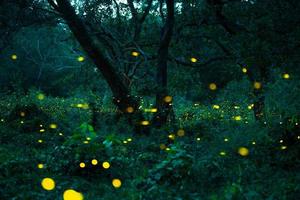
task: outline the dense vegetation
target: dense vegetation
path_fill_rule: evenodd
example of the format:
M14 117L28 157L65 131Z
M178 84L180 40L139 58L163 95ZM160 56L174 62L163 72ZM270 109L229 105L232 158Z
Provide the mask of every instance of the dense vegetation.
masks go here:
M300 25L300 1L295 0L90 0L0 0L0 195L0 200L13 199L29 200L40 199L88 200L109 199L170 199L179 200L196 199L221 200L242 199L295 200L300 198L300 125Z

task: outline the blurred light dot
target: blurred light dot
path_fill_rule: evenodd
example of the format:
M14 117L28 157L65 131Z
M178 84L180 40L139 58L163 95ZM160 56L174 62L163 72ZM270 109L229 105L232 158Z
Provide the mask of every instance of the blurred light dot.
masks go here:
M225 156L226 154L226 152L225 151L221 151L220 154L221 156Z
M43 100L45 99L45 95L41 93L39 93L36 97L38 98L36 99Z
M23 117L27 114L26 113L22 111L21 113L20 111L20 116Z
M202 139L199 137L195 139L198 141L200 141Z
M225 138L224 141L227 142L230 140L227 138Z
M39 164L36 166L40 169L43 169L44 167L44 165L43 164Z
M183 137L185 135L185 131L183 129L179 129L177 132L177 134L179 137Z
M45 129L40 129L39 131L42 133L43 132L45 132Z
M135 57L139 56L140 53L136 51L133 51L132 50L131 55Z
M80 168L85 168L85 166L86 166L84 162L82 162L79 164Z
M57 125L55 124L51 124L48 126L52 129L56 129L57 127Z
M63 200L83 200L84 198L82 194L72 189L67 189L69 190L64 191L63 196Z
M282 151L283 150L287 149L287 146L281 146Z
M79 56L77 59L77 61L82 62L86 59L82 56Z
M41 184L44 189L49 191L54 189L55 187L55 183L53 179L51 178L44 178L41 183Z
M102 167L105 169L111 168L110 167L110 163L106 161L102 163Z
M240 116L236 116L235 115L234 120L239 121L243 120L242 119L242 117Z
M193 63L196 63L197 61L197 59L193 57L191 59L190 57L190 61Z
M247 68L243 67L245 68L242 68L242 72L244 73L247 73L248 69L247 71Z
M130 138L128 138L127 141L130 142L133 140Z
M248 149L244 147L240 147L238 150L238 152L241 156L245 156L249 155L249 150Z
M172 140L176 139L175 138L175 135L174 134L170 134L169 136L168 134L168 138Z
M131 107L127 107L126 110L127 113L133 113L134 112L134 108L130 106Z
M213 105L213 109L220 109L220 106L218 105Z
M12 60L16 60L17 59L17 55L16 54L12 54L11 57Z
M99 162L95 159L94 159L91 161L92 165L97 165L98 163Z
M142 125L146 126L150 124L150 122L146 120L145 120L141 122L141 126Z
M257 89L261 89L262 85L260 82L254 82L254 88Z
M123 143L126 144L129 142L125 140L124 139Z
M283 76L284 79L289 79L290 77L291 76L287 73L283 74Z
M163 100L164 100L164 102L168 103L172 102L172 96L165 96Z
M217 89L217 85L214 83L210 83L209 85L209 89L212 90L216 90Z
M40 139L39 138L38 143L42 143L44 141Z
M118 188L120 188L122 184L120 179L113 179L112 182L113 187Z
M254 145L257 143L254 141L251 143Z

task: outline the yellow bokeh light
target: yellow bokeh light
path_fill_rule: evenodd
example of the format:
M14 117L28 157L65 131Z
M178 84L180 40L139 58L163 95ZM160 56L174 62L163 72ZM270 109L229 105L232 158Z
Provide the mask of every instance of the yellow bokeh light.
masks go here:
M82 56L79 56L77 59L77 61L82 62L86 59Z
M44 189L49 191L54 189L55 187L55 183L53 179L51 178L44 178L41 183L41 184Z
M45 129L41 129L39 130L41 133L45 132Z
M242 72L244 73L247 73L248 69L247 71L247 68L243 67L245 68L242 68Z
M165 150L168 151L170 151L170 148L167 147Z
M283 74L283 76L284 79L289 79L290 77L291 76L287 73Z
M226 154L226 152L225 151L221 151L219 154L222 156L225 156Z
M180 138L181 137L185 135L185 131L183 129L179 129L177 132L177 134Z
M36 166L40 169L43 169L44 167L44 165L43 164L39 164Z
M283 150L287 149L287 146L281 146L281 150Z
M176 139L175 138L175 134L170 134L169 136L168 134L168 138L172 140Z
M248 156L249 154L249 150L245 147L241 147L238 149L238 153L242 156Z
M236 121L241 121L242 119L242 117L240 116L235 116L234 119Z
M95 159L94 159L91 161L92 165L97 165L98 163L99 162Z
M126 140L124 140L123 143L126 144L129 142Z
M132 141L132 138L128 138L127 141L130 142Z
M122 184L120 179L113 179L112 182L113 187L118 188L120 188Z
M38 143L42 143L44 141L40 139L39 138Z
M69 190L64 191L63 196L63 200L83 200L84 198L82 194L72 189L67 189Z
M130 106L126 108L126 112L129 113L133 113L134 112L134 108Z
M131 55L135 57L139 56L140 53L136 51L133 51L132 50Z
M83 162L82 162L79 164L80 168L85 168L86 164Z
M217 89L217 85L214 83L210 83L209 85L209 89L212 90L216 90Z
M141 125L142 125L146 126L150 124L150 122L146 120L142 121L141 120Z
M102 167L105 169L111 168L110 167L110 163L106 161L102 163Z
M90 142L86 140L82 142L85 144L88 144Z
M227 138L225 138L224 141L227 142L230 140Z
M39 93L36 97L38 98L36 99L43 100L45 99L45 95L41 93Z
M151 113L155 113L159 110L157 108L153 108L151 109L150 110Z
M172 102L172 96L168 96L170 95L166 96L165 96L163 100L164 100L164 102L168 103Z
M254 145L257 143L254 141L251 143Z
M57 127L57 125L53 123L54 124L50 124L49 127L52 129L56 129Z
M213 105L213 109L220 109L220 106L218 105Z
M200 141L202 139L199 137L195 139L198 141Z
M194 57L190 58L190 61L194 63L198 62L196 61L198 60Z
M18 59L17 58L17 56L18 55L15 54L11 55L11 59L14 60Z
M20 116L23 117L27 114L26 113L22 111L21 113L20 111Z
M254 82L254 88L257 89L261 89L262 88L262 84L259 82Z

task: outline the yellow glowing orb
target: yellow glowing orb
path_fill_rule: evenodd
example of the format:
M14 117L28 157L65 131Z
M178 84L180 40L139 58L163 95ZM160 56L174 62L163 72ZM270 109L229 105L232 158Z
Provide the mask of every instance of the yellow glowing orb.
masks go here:
M168 103L172 102L172 96L165 96L163 100L164 100L164 102Z
M55 124L51 124L48 126L52 129L56 129L57 127L57 125Z
M168 134L168 138L172 140L176 139L175 138L175 135L174 134L170 134L169 136Z
M220 109L220 106L218 105L213 105L213 109Z
M198 137L198 138L195 139L198 141L200 141L202 139Z
M15 54L11 55L11 59L14 60L18 59L17 58L17 56L18 55Z
M20 116L23 117L27 114L24 112L20 112Z
M36 166L40 169L43 169L44 167L44 165L43 164L39 164Z
M126 112L129 113L133 113L134 112L134 108L130 106L126 108Z
M247 71L247 68L242 68L242 72L245 73L247 73L248 69Z
M191 60L190 61L194 63L198 62L197 61L197 59L193 57L189 59Z
M150 122L146 120L145 120L141 122L141 126L142 125L146 126L150 124Z
M69 190L64 191L63 196L63 200L83 200L84 198L82 194L72 189L67 189Z
M157 108L153 108L151 109L150 110L151 113L155 113L159 110Z
M183 129L179 129L177 132L177 134L180 138L181 137L185 135L185 131Z
M287 146L281 146L281 150L283 150L287 149Z
M85 166L86 166L84 162L82 162L79 164L80 168L85 168Z
M261 89L262 85L260 82L254 82L254 88L257 89Z
M291 76L287 73L283 74L283 76L284 79L289 79L290 77Z
M91 161L92 165L97 165L98 163L99 162L95 159L94 159Z
M42 133L45 132L45 129L40 129L41 134Z
M225 138L224 141L227 142L230 140L227 138Z
M209 85L209 89L212 90L216 90L217 89L217 85L214 83L210 83Z
M102 167L105 169L111 168L110 167L110 163L106 161L102 163Z
M124 139L123 143L126 144L129 142L125 140Z
M39 93L36 97L38 98L36 99L43 100L45 99L45 95L41 93Z
M53 179L51 178L44 178L41 183L41 184L44 189L49 191L54 189L55 187L55 183Z
M243 120L242 119L242 117L240 116L236 116L235 115L234 120L239 121Z
M39 138L38 143L42 143L44 141L40 139Z
M135 51L134 51L130 53L132 54L131 55L135 57L139 56L140 53Z
M222 156L225 156L226 154L226 152L225 151L221 151L219 154Z
M245 147L241 147L238 149L238 153L242 156L248 156L249 154L249 150Z
M77 61L82 62L86 59L82 56L79 56L77 59Z
M113 187L118 188L120 188L122 184L120 179L113 179L112 182Z
M132 138L128 138L127 141L130 142L132 141Z
M254 141L251 143L254 145L257 143Z

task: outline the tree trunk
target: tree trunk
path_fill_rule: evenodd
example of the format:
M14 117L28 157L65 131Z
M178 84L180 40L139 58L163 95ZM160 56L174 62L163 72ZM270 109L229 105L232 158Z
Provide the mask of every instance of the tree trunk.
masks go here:
M61 13L63 18L78 41L87 54L102 74L104 78L107 82L113 94L113 102L118 108L121 112L126 113L128 107L132 107L134 111L133 113L128 113L130 123L139 126L139 122L143 120L143 115L138 109L139 103L130 93L128 86L124 83L120 75L104 55L99 47L100 43L98 39L90 35L82 20L77 16L74 9L68 0L56 0L57 4L55 4L52 0L48 0L51 5L58 11Z

